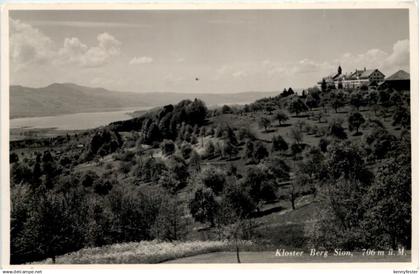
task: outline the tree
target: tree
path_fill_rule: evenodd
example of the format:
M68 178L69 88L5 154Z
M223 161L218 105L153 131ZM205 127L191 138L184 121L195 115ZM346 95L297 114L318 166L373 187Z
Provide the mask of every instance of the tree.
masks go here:
M283 122L287 121L289 118L283 111L279 111L275 114L274 118L278 121L279 125L280 126L281 126Z
M198 180L205 186L210 188L216 194L218 194L222 192L224 187L226 183L226 175L221 169L211 166L209 166L204 169L203 169L198 177Z
M302 176L298 175L291 183L288 189L288 197L291 203L292 210L294 210L296 209L295 202L300 193L300 184Z
M179 183L178 187L174 190L177 191L186 186L187 182L189 176L188 167L184 159L178 156L174 155L172 155L166 162L166 166L168 171L170 172L169 176L175 180L177 180Z
M295 113L296 115L296 117L298 117L300 113L305 112L309 109L308 108L302 100L298 98L294 98L290 103L288 107L288 111L291 113Z
M200 166L201 159L200 155L194 150L193 150L190 157L189 161L189 165L195 172L199 172L201 169L201 164Z
M290 173L290 167L286 164L284 160L283 160L279 157L272 157L265 159L266 160L262 163L269 169L269 173L270 173L274 176L275 180L277 183L281 183L285 181L288 181L290 178L289 171Z
M192 148L190 144L186 142L183 142L181 146L181 149L180 149L182 157L185 159L189 159L191 155L193 149Z
M323 77L321 84L321 88L322 92L326 92L327 90L327 84L324 78Z
M250 195L249 190L245 184L236 181L228 182L222 194L221 209L227 208L230 214L228 214L227 219L224 220L224 223L232 223L233 221L231 218L232 215L236 216L240 218L245 218L249 217L251 213L255 210L256 206L253 200ZM219 218L223 216L218 216Z
M376 159L383 159L388 157L389 153L396 149L396 145L398 142L397 138L392 134L390 134L387 130L383 128L378 127L372 129L371 133L366 137L366 143L370 146L372 154Z
M150 125L145 137L145 142L148 144L153 144L153 142L160 141L161 139L160 130L159 132L159 128L154 122Z
M367 169L366 164L364 158L364 154L360 147L354 144L349 141L337 143L331 145L328 152L328 156L326 160L326 164L329 176L332 182L336 182L341 176L346 180L358 180L367 184L371 181L372 177L371 172Z
M390 248L397 249L398 244L410 249L411 243L411 182L410 153L402 155L396 159L390 159L381 164L375 177L375 181L370 187L364 200L365 205L368 209L363 218L363 227L367 233L368 242L373 246L379 248Z
M366 122L362 114L358 112L353 112L348 118L349 130L352 131L356 130L356 134L360 133L359 132L359 127Z
M381 106L385 107L389 106L390 102L390 96L389 92L385 90L380 90L378 96L378 102Z
M172 140L168 140L164 139L160 146L162 151L162 154L167 156L172 155L175 151L175 145Z
M236 136L233 129L229 126L227 125L223 135L224 140L225 139L233 145L237 145L238 144Z
M322 137L319 141L319 145L318 145L321 151L323 152L327 152L327 149L330 143L330 140L323 138Z
M318 107L318 103L319 103L313 96L312 94L309 94L306 98L305 104L309 107L310 111L311 110L314 108Z
M284 138L280 135L276 136L273 136L272 139L272 151L286 151L288 148L288 143L283 139Z
M255 210L255 206L248 192L242 184L234 182L227 185L217 214L218 231L222 231L227 236L228 240L234 240L236 251L237 262L241 264L240 257L240 248L239 241L242 239L249 239L254 235L253 228L255 225L249 216Z
M175 241L180 240L185 237L185 236L188 231L187 223L184 217L184 208L176 196L167 196L161 200L161 204L160 204L156 218L151 228L152 233L155 238L160 240L171 241Z
M205 153L206 151L206 156L209 158L213 157L215 153L215 147L212 141L210 141L206 144Z
M10 162L12 164L19 161L19 159L18 155L14 152L12 153L10 153L10 158L9 156Z
M88 171L82 175L80 180L83 186L86 187L90 187L97 183L98 179L99 181L99 176L93 171L90 170Z
M302 143L303 139L303 133L301 129L297 126L293 126L290 130L291 138L296 142L294 143L298 144L298 145Z
M378 101L378 92L374 90L373 90L369 92L367 98L369 106L377 105Z
M293 95L294 93L293 89L290 87L289 87L288 91L287 91L289 95Z
M313 194L315 199L317 191L317 184L321 181L322 177L322 166L325 159L323 154L320 149L316 147L312 147L306 154L303 161L298 165L298 170L296 179L299 183L302 188L308 190Z
M267 202L276 199L276 190L275 179L273 175L265 165L259 164L258 166L249 168L244 179L243 184L249 188L249 193L257 207L257 211L261 206L263 201Z
M41 181L37 181L33 180L32 181L33 175L32 171L28 165L22 162L18 162L11 164L10 174L11 182L14 185L23 183L26 184L30 184L33 188L37 188L39 186L40 182Z
M344 94L341 92L340 92L336 94L336 95L331 98L330 99L330 103L331 105L334 109L336 113L338 113L338 109L345 106L345 101Z
M401 96L399 92L395 91L393 92L392 92L389 99L390 103L394 106L399 107L402 105L403 101Z
M393 126L400 125L404 128L409 128L410 126L410 113L408 109L404 107L399 107L395 112L393 116Z
M55 263L56 256L63 253L76 250L82 248L83 238L83 232L85 221L82 216L86 216L85 209L81 203L84 201L84 197L81 195L76 196L73 190L65 195L60 193L54 193L45 189L37 193L37 202L31 216L26 224L27 244L36 244L35 252L42 258L51 258L53 263Z
M192 198L189 203L189 208L192 215L196 221L203 223L209 222L212 228L215 224L215 216L218 209L218 205L215 198L213 191L209 188L203 187L199 187L195 192Z
M271 123L270 120L265 117L260 117L258 121L259 126L264 128L265 130L265 132L267 132L267 128L269 127Z
M362 95L361 92L353 92L350 97L350 104L355 108L356 108L358 111L360 107L365 105L365 103Z
M254 159L255 148L254 150L254 143L250 140L248 140L245 145L245 147L244 152L242 157L251 161L252 163Z
M224 143L223 141L222 152L224 156L229 158L229 160L231 160L233 155L235 155L237 152L236 146L235 148L230 141L225 141Z
M187 120L191 125L202 125L206 118L208 110L204 102L196 98L195 98L193 102L186 106L186 110Z
M268 152L265 146L260 142L256 142L255 144L255 148L253 158L259 161L263 159L268 156Z
M330 122L328 129L328 135L334 137L338 139L346 139L347 137L347 135L342 125L343 121L338 119L334 119L334 120Z
M223 105L221 111L224 115L225 114L232 113L232 111L231 107L227 105Z

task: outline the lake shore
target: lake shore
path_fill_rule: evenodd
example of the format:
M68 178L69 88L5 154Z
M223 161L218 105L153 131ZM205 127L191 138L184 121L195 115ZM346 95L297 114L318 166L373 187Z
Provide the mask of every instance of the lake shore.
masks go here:
M102 126L104 126L116 121L128 120L142 115L153 107L141 107L131 108L115 111L88 112L50 116L31 117L10 119L10 141L29 139L34 139L59 136L69 134L73 134L96 128Z

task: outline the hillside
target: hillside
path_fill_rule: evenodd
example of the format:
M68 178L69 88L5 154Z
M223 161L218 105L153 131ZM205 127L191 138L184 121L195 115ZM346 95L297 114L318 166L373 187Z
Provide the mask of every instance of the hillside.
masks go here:
M49 259L45 263L125 263L153 263L210 252L217 253L184 259L188 262L228 262L221 258L232 258L234 249L243 262L263 262L265 253L280 249L308 252L312 248L323 250L341 249L356 253L345 261L366 261L372 259L358 256L362 250L396 250L399 246L411 251L411 179L409 93L390 90L319 90L314 88L304 95L283 93L275 97L260 99L246 106L209 108L200 100L183 100L176 104L162 106L133 119L114 122L105 127L49 138L14 141L10 143L11 202L11 262L18 264ZM379 258L385 261L408 260L409 254L404 254ZM240 241L248 241L252 244L243 248ZM383 228L396 226L395 232ZM304 261L319 260L305 256ZM220 241L234 244L219 246ZM168 243L181 243L175 247Z
M151 107L174 103L184 99L193 99L198 97L208 105L230 104L252 102L265 96L274 96L279 92L248 92L229 94L196 94L161 92L154 92L142 93L113 91L102 88L92 88L69 83L55 83L48 86L40 88L33 88L21 86L10 86L10 118L25 117L48 116L54 115L87 112L107 111L131 107Z

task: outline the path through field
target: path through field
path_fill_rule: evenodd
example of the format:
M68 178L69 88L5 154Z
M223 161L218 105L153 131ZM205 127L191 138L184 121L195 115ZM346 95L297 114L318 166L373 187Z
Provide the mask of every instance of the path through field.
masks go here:
M404 256L362 256L359 252L352 257L337 257L331 255L325 258L323 257L311 257L307 254L301 257L275 257L275 251L261 251L259 252L241 252L240 255L241 263L315 263L323 263L362 262L409 262L410 260L411 252L407 252L408 254ZM164 263L183 264L192 264L197 263L201 264L214 263L237 263L235 252L215 252L213 253L208 253L164 262Z

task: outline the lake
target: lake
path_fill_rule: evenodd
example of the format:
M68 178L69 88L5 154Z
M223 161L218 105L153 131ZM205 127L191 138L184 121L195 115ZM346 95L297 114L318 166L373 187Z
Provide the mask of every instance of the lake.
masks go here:
M112 122L132 119L133 117L128 114L137 111L148 110L152 107L137 107L135 108L128 108L123 110L102 112L92 112L86 113L66 114L54 116L35 117L17 118L10 120L10 128L13 129L24 128L33 129L54 128L58 130L81 130L90 129L106 125Z

